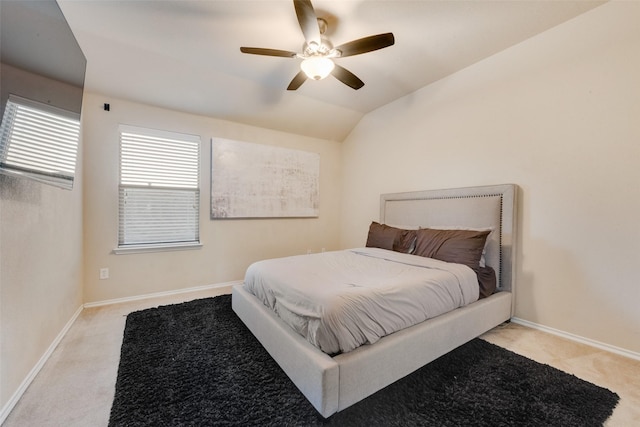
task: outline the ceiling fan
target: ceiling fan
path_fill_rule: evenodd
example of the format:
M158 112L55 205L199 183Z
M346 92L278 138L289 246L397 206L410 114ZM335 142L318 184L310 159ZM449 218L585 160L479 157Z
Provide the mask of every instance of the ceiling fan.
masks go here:
M324 34L327 28L327 21L317 17L310 0L294 0L294 6L299 24L305 39L301 53L275 49L251 47L240 47L241 52L251 54L302 59L301 70L290 83L286 90L296 90L309 78L316 80L322 80L330 74L343 83L356 90L364 86L364 82L348 70L334 63L333 59L356 55L384 48L393 45L395 41L392 33L379 34L362 38L334 47Z

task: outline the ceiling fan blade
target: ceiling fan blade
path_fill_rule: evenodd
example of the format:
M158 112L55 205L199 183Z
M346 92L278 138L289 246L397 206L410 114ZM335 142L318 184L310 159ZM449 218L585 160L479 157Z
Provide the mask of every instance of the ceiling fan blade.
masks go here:
M286 57L292 58L298 56L295 52L273 49L262 48L248 47L240 47L241 52L249 54L263 55L267 56Z
M308 44L315 43L320 46L321 42L321 37L316 14L310 0L294 0L294 6L299 24L305 39Z
M366 37L349 42L336 47L334 49L341 51L341 57L351 56L360 54L384 48L393 45L395 41L393 33L385 33Z
M304 71L300 71L292 80L287 88L287 90L297 90L307 79L307 77Z
M357 90L364 86L364 82L352 73L343 67L336 64L331 74L337 79L346 85L356 90Z

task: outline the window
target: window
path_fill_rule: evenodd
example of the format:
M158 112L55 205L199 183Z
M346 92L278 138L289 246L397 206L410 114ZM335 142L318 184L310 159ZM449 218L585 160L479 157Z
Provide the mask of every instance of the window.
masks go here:
M15 96L11 94L6 105L0 129L0 172L10 175L25 177L69 190L73 188L80 128L80 122L78 114Z
M199 157L200 137L121 125L120 130L120 175L119 198L119 233L117 253L166 249L199 247Z

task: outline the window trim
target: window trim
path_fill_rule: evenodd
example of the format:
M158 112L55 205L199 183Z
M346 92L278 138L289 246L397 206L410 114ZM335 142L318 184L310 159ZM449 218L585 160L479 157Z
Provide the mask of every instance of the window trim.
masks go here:
M117 247L112 250L112 253L119 255L127 254L142 253L163 252L172 251L195 250L202 248L203 245L201 241L197 243L170 243L147 245L129 245L121 247Z
M11 122L11 126L6 128L0 128L0 173L5 175L26 178L38 182L67 190L72 190L77 174L81 135L82 131L81 127L80 114L43 103L18 96L10 93L1 119L3 126L6 120ZM42 149L46 151L47 143L42 143L45 137L49 143L56 139L59 143L66 133L69 138L71 132L76 139L68 139L63 144L55 143L55 147L60 148L69 155L60 158L61 162L55 166L70 168L53 172L38 168L42 165L36 161L32 167L23 167L18 164L6 163L5 161L12 144L8 143L5 147L2 142L6 139L10 139L14 132L16 122L15 120L20 108L35 110L40 114L56 116L64 121L74 121L73 125L67 126L60 121L55 124L56 128L66 127L61 134L57 134L55 138L46 137L47 133L32 137L39 141L33 147L39 150L32 158L42 158ZM26 146L17 142L16 146L19 154ZM20 160L31 160L32 157L15 157ZM13 111L13 117L9 118L9 111ZM33 133L30 127L28 134ZM38 119L37 123L43 123ZM32 150L27 148L27 152Z
M200 174L202 157L201 137L197 135L128 125L120 124L118 131L119 145L118 200L117 246L111 252L118 255L126 254L177 251L201 249L202 245L200 231L201 213L201 205L200 190L201 178ZM154 190L189 190L195 193L198 205L197 213L196 236L197 240L191 241L146 243L132 243L124 244L120 243L121 227L121 205L122 199L121 192L123 188L138 188ZM122 184L122 133L131 133L153 138L160 138L175 139L183 141L197 144L196 179L196 187L171 187L156 185L142 186L130 184Z

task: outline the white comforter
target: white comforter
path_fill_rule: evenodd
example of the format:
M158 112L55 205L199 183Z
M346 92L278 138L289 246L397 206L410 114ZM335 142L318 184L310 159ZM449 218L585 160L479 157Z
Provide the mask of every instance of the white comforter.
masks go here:
M246 272L244 287L279 315L282 319L311 343L328 354L350 351L365 343L373 343L384 336L475 301L480 294L476 275L468 266L375 248L355 249L289 257L260 261L251 265Z

